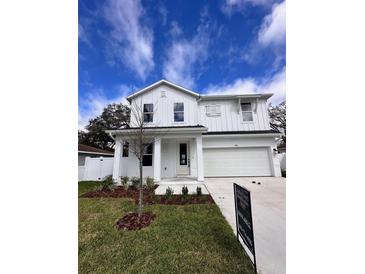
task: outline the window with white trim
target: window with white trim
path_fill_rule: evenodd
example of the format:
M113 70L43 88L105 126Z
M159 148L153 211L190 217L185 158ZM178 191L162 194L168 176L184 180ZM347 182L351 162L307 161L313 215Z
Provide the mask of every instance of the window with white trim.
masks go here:
M149 123L149 122L153 122L153 104L144 104L143 109L143 118L144 122Z
M184 103L174 103L174 122L184 122Z
M219 105L206 105L206 115L209 116L220 116L221 114L221 106Z
M242 119L244 122L248 122L253 121L253 116L251 103L241 103L241 109Z

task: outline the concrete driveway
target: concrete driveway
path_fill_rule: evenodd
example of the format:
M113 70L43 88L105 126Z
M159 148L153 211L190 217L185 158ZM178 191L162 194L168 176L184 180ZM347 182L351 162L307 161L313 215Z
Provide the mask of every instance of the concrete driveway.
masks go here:
M286 265L286 184L286 179L274 177L238 177L234 178L205 178L205 185L218 206L236 234L236 227L233 183L237 183L251 191L252 207L255 247L258 272L266 274L271 273L280 274L285 273ZM261 185L253 184L252 181L261 182Z

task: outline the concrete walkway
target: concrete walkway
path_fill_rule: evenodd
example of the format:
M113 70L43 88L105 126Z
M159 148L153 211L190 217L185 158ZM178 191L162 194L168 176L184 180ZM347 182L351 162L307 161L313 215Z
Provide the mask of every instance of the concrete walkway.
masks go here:
M286 263L286 190L286 178L264 177L239 177L237 178L205 178L205 185L235 233L236 235L235 211L233 187L233 183L237 183L251 191L255 246L258 272L265 274L280 274L285 273ZM261 182L261 185L253 184L252 181Z

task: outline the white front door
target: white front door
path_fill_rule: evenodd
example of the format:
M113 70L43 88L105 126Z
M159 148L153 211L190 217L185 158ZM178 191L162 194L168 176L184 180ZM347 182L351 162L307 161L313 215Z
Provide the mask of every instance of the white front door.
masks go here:
M177 146L178 146L177 149L177 175L189 175L190 173L190 168L189 151L189 147L188 143L184 142L185 143L178 143Z

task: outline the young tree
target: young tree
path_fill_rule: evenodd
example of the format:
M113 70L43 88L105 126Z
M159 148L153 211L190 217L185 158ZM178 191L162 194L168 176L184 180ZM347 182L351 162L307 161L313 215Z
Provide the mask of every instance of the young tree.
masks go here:
M283 144L286 144L286 101L283 101L283 102L276 106L272 106L272 104L269 105L268 112L269 110L270 124L271 128L279 131L283 133L281 140Z
M139 167L139 179L140 177L139 192L138 217L141 217L143 212L143 163L144 157L147 151L152 148L152 147L157 140L161 140L162 136L167 133L167 129L152 129L145 125L150 122L153 116L152 113L156 113L156 109L148 109L153 106L151 106L139 104L133 100L131 107L131 118L130 125L126 127L122 137L124 142L128 143L129 151L133 153L136 157L138 161ZM160 124L156 121L154 125Z
M129 124L130 116L130 108L126 105L113 103L105 107L102 114L90 120L88 125L86 127L86 131L79 131L78 133L79 143L94 146L99 148L108 150L114 147L115 143L113 139L104 130L113 129L118 129Z

